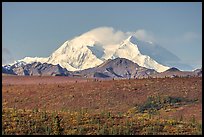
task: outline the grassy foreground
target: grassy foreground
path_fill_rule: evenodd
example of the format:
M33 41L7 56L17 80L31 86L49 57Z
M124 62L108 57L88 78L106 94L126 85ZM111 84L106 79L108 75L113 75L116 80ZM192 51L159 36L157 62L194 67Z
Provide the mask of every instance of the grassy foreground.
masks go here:
M194 117L188 121L183 119L183 117L176 119L165 119L159 116L160 111L173 111L174 108L178 107L187 103L195 103L197 100L187 100L180 98L167 97L163 98L157 97L159 96L153 97L152 96L148 98L146 102L141 105L137 105L133 108L129 109L126 113L122 113L114 114L110 112L103 112L96 114L89 112L85 109L82 109L78 111L52 111L40 110L36 109L30 110L10 108L3 107L2 112L2 134L11 135L11 134L18 135L22 134L31 135L40 135L38 134L47 135L177 135L181 134L196 135L202 135L202 125L196 121Z

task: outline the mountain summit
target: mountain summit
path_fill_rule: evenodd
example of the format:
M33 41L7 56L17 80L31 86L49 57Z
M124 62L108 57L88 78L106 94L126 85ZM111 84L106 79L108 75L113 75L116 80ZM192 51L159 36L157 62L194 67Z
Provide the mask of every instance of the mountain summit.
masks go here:
M123 35L119 32L114 32L109 28L97 28L65 42L55 51L47 58L42 58L34 57L36 58L27 57L17 62L22 62L29 63L36 62L47 63L55 65L59 64L61 67L65 68L70 71L82 70L95 67L99 65L108 59L123 58L129 59L140 66L156 70L157 72L161 72L165 71L171 67L163 65L159 63L148 55L142 54L138 45L138 39L134 35L124 36L119 38L118 40L118 36ZM108 35L110 31L114 35ZM150 41L149 44L153 44Z

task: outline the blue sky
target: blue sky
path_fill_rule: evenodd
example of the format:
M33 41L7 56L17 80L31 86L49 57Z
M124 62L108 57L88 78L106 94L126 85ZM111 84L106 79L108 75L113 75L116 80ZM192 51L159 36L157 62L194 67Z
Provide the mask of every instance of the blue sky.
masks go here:
M2 27L3 63L9 63L14 60L21 59L27 56L36 57L34 56L47 57L67 40L71 39L76 36L95 28L105 26L126 32L131 31L143 30L161 46L167 49L179 57L183 63L193 66L195 68L202 66L202 3L200 2L183 3L153 2L144 2L146 3L136 2L132 3L128 2L114 2L110 3L106 2L101 3L97 2L85 2L87 3L79 2L75 3L67 2L68 3L60 2L44 3L40 2L36 3L28 2L19 2L17 3L7 2L2 3Z

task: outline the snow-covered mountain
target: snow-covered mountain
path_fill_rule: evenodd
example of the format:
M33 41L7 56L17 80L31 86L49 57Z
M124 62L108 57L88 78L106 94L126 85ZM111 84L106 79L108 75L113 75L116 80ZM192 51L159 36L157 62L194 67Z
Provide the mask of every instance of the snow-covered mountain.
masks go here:
M96 34L96 31L99 32L101 31L99 29L95 29L81 35L71 40L67 41L62 45L47 58L40 58L36 57L34 58L30 57L26 57L23 59L17 61L17 62L30 63L34 62L49 63L55 65L59 64L61 67L65 68L70 71L82 70L100 65L102 63L106 60L110 59L121 58L125 58L130 60L136 63L140 66L155 70L158 72L162 72L170 68L159 63L148 55L142 54L138 45L136 37L132 35L126 36L123 40L119 40L114 36L106 36L107 31L111 31L106 28L107 30L102 29L101 32ZM119 33L115 35L121 35Z
M154 59L156 61L166 66L169 66L178 68L183 71L186 71L193 70L193 67L189 65L182 63L181 59L177 56L163 47L161 47L158 43L145 41L140 40L136 39L134 39L133 43L137 43L138 49L140 50L141 54L147 55Z

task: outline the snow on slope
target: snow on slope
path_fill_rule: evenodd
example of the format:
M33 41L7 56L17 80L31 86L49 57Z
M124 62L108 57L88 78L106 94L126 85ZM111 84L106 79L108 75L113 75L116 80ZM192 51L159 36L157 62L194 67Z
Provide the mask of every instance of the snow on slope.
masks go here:
M31 62L39 62L43 63L47 62L48 58L36 57L26 57L23 59L18 61Z
M133 36L131 36L126 40L125 40L123 44L121 44L119 48L118 48L114 54L115 57L125 57L125 58L130 60L136 63L140 66L148 68L154 69L158 72L162 72L170 68L165 66L164 66L158 63L154 60L148 56L146 55L142 55L139 50L137 45L133 43L134 39L137 39Z
M143 67L154 69L159 72L162 72L170 68L160 64L151 58L147 55L143 55L138 48L137 43L134 42L135 36L130 36L124 35L119 31L114 32L113 28L97 28L81 35L71 40L67 41L47 58L40 58L34 57L36 58L27 57L18 61L22 61L27 63L38 62L44 63L45 62L55 65L58 64L63 67L70 71L81 70L94 67L99 65L105 61L105 60L112 59L119 57L128 59L134 62Z
M94 42L90 41L90 43L84 43L86 44L81 43L77 44L75 38L74 40L65 42L62 46L55 51L49 58L48 61L48 63L54 64L58 64L61 66L66 68L70 71L72 71L84 69L97 66L98 65L102 63L103 61L97 58L96 55L94 55L88 47L89 46L94 46Z
M36 57L26 57L20 60L14 61L14 63L10 63L9 65L11 66L15 64L17 68L18 65L19 66L24 65L28 63L39 62L43 63L47 62L48 58Z

